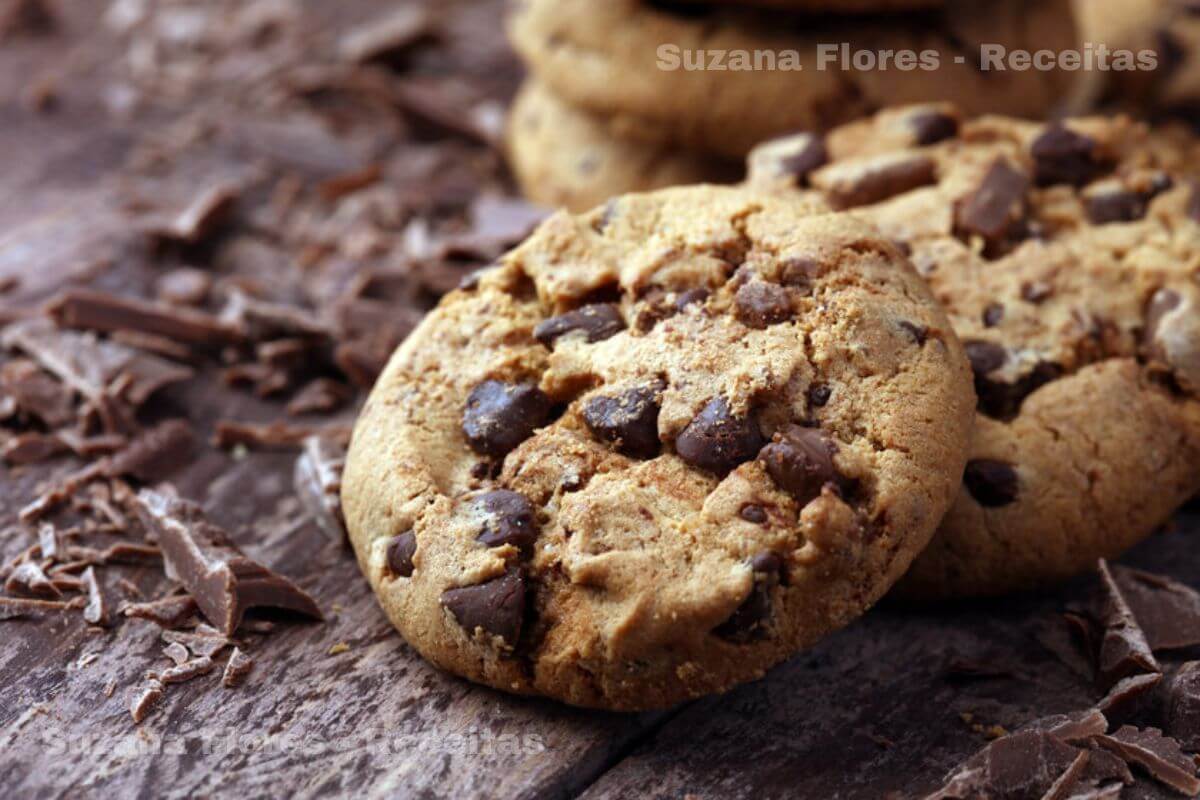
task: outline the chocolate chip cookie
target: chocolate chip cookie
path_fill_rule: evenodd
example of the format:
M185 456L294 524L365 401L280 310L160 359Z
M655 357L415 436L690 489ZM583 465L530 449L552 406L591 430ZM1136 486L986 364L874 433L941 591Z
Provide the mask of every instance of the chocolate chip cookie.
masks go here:
M902 584L906 592L927 597L992 594L1050 584L1093 567L1098 557L1113 557L1151 533L1200 488L1200 193L1185 173L1197 163L1194 139L1150 131L1124 118L1073 119L1064 123L1036 124L995 117L965 123L950 105L892 109L823 137L797 136L764 145L750 157L750 182L854 212L905 248L946 309L973 365L979 418L961 492L938 534Z
M559 212L495 267L444 299L394 355L363 409L349 451L343 490L345 517L361 565L391 619L413 646L434 663L476 681L514 692L542 694L579 705L619 709L662 707L744 682L863 612L899 577L926 543L954 496L965 460L973 409L969 365L940 308L898 248L846 214L812 216L810 204L741 189L702 186L625 196L580 217Z
M1070 0L957 0L940 10L894 16L846 19L699 6L666 5L645 0L525 0L509 19L509 36L536 76L560 97L602 119L618 136L660 142L741 158L759 141L798 130L824 130L892 103L948 100L971 112L1042 117L1068 94L1078 72L980 69L982 43L1009 48L1064 50L1077 45ZM876 60L854 62L858 50ZM911 50L913 59L897 55Z
M508 130L508 160L524 194L535 202L552 207L562 206L575 211L588 210L615 195L679 185L740 180L742 172L737 161L683 151L678 148L615 136L603 123L563 102L537 81L530 80L522 87L511 108Z

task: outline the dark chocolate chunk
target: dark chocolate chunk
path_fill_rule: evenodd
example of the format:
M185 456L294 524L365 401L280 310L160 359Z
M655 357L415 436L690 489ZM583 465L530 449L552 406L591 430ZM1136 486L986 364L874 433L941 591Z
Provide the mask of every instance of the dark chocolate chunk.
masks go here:
M1147 208L1147 197L1122 186L1114 186L1091 192L1084 198L1085 208L1088 218L1093 224L1100 225L1118 222L1129 222L1144 218Z
M750 561L753 583L750 593L729 618L713 631L718 637L737 643L743 643L762 639L767 635L773 607L772 594L781 581L784 563L779 555L770 551L764 551L755 555Z
M952 116L943 112L935 110L923 110L910 116L907 120L907 124L912 131L915 144L923 146L930 145L953 137L957 135L959 128L958 120Z
M966 489L979 504L986 507L1000 507L1015 502L1019 493L1019 478L1013 465L1002 461L990 459L975 459L968 462L964 471L963 482Z
M766 522L768 518L766 511L762 506L754 504L746 504L739 510L739 516L744 520L756 524L762 524Z
M733 415L725 398L715 396L676 437L675 448L680 458L691 465L723 476L738 465L754 458L765 442L759 429L756 415L752 412L745 417L737 417Z
M997 159L989 168L978 187L955 204L955 227L960 236L981 236L986 242L994 243L1010 237L1016 233L1026 212L1026 196L1031 184L1027 175L1011 166L1007 160Z
M993 417L1006 418L1016 413L1027 396L1042 386L1058 378L1063 373L1060 366L1047 362L1038 362L1034 368L1014 382L993 379L988 375L1005 364L1009 357L1008 351L1001 345L983 339L964 342L965 350L972 367L980 411Z
M1006 348L993 342L981 340L965 341L964 347L974 373L978 377L984 376L1003 365L1008 360L1008 352Z
M796 138L795 148L781 158L779 162L779 172L783 175L793 176L798 179L798 184L803 185L811 172L827 163L828 155L823 139L815 135L807 134Z
M613 444L620 453L637 458L651 458L657 455L661 448L657 424L663 387L660 382L649 386L631 388L614 396L598 395L587 400L582 411L583 418L590 431L599 439Z
M1052 123L1031 143L1031 154L1035 163L1035 177L1039 186L1047 186L1055 184L1067 184L1081 187L1105 172L1109 165L1097 153L1097 143L1089 137L1071 130L1059 123Z
M342 443L331 437L311 436L304 440L302 454L297 458L293 475L293 483L295 491L305 509L325 534L335 540L342 540L345 535L345 525L340 496L342 475L345 464L346 448Z
M229 636L235 632L246 610L251 607L270 607L290 610L318 619L324 618L321 611L310 596L290 581L247 557L230 542L226 533L208 522L199 507L164 492L144 489L136 497L138 514L146 528L155 534L162 549L167 576L182 583L206 618L224 635Z
M936 798L987 798L991 800L1020 800L1066 795L1049 795L1050 789L1061 781L1072 784L1081 776L1086 760L1081 761L1084 751L1043 730L1032 728L1004 736L992 742L966 761L948 777L942 790L930 796L929 800Z
M1099 710L1109 716L1119 716L1128 714L1145 695L1160 683L1163 676L1157 672L1129 676L1118 681L1096 705Z
M243 682L254 666L254 660L239 648L235 646L222 674L222 685L227 688L235 688Z
M735 296L735 314L738 320L749 328L760 329L788 320L792 314L791 300L788 290L780 285L763 281L754 280L740 285Z
M936 183L936 163L927 156L920 154L898 157L889 155L861 165L848 165L846 177L838 176L827 189L830 201L838 210L872 204L920 187Z
M1102 688L1108 690L1125 677L1147 673L1161 673L1161 669L1153 654L1144 634L1105 561L1101 559L1099 566L1104 598L1101 617L1104 627L1097 658L1097 674Z
M779 487L793 496L800 505L804 505L821 494L823 487L827 485L838 486L840 477L832 459L838 448L832 438L819 429L791 425L774 435L771 443L762 448L759 458L767 472Z
M1176 649L1200 645L1200 592L1171 578L1113 564L1110 571L1120 592L1145 635L1150 648L1155 651L1163 649Z
M542 321L534 328L534 337L545 346L552 347L559 338L572 334L581 334L590 344L610 338L625 329L626 325L616 304L603 303L587 305L575 310Z
M1003 320L1005 309L1003 305L999 303L992 303L985 308L982 315L982 321L985 327L995 327Z
M415 535L411 529L391 538L387 544L386 553L387 566L392 575L399 577L410 577L414 570L413 558L417 548L417 543Z
M504 489L498 489L480 495L474 501L484 514L484 523L476 540L490 547L512 545L527 552L533 546L539 533L535 510L527 498L520 493Z
M1164 729L1169 735L1178 740L1184 749L1193 752L1200 750L1200 662L1190 661L1181 665L1166 685L1164 714L1165 722Z
M1188 796L1194 796L1200 793L1200 780L1196 775L1196 762L1182 752L1179 742L1163 735L1160 730L1153 728L1139 729L1125 724L1113 734L1094 737L1097 744L1123 758L1126 762L1141 767L1156 780Z
M551 400L532 383L513 384L489 379L476 386L469 395L462 419L462 430L470 447L478 454L501 458L526 439L550 417Z
M807 391L807 397L810 404L814 407L822 407L826 405L831 397L832 393L832 388L826 384L812 384Z
M480 584L450 589L442 593L441 602L451 613L459 624L471 635L481 628L485 633L498 637L508 646L514 646L519 638L524 618L525 604L525 581L517 570L511 570L502 576Z

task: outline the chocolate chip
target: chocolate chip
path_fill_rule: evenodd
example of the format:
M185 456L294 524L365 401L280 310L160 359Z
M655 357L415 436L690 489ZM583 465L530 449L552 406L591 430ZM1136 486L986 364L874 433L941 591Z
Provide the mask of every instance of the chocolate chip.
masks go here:
M588 343L593 343L610 338L625 329L626 325L622 317L618 306L611 303L587 305L575 310L542 321L534 328L534 338L549 348L561 337L578 332L584 335Z
M824 486L828 484L838 487L840 477L832 459L837 450L835 442L825 433L819 429L791 425L775 434L771 443L762 448L759 459L770 476L779 487L793 496L802 506L820 495Z
M582 414L585 423L591 432L600 440L614 444L619 452L637 458L651 458L657 455L661 448L657 423L660 407L660 396L664 387L661 382L649 386L633 388L614 396L596 396L589 399L583 407Z
M761 281L751 281L742 285L737 291L735 298L735 313L738 320L748 327L756 329L763 329L771 325L786 321L792 314L791 300L787 289L777 284Z
M920 346L924 345L928 336L928 327L906 320L901 320L898 324L901 329L910 336L914 343Z
M409 530L393 537L388 543L386 551L387 565L392 574L399 577L410 577L414 570L413 557L417 548L417 542L413 531Z
M1003 305L998 303L991 303L983 310L982 321L985 327L994 327L1000 323L1004 317L1005 309Z
M813 281L821 274L821 264L814 260L806 257L795 257L788 259L780 264L781 282L785 285L807 290L811 288Z
M832 394L832 388L826 384L814 384L808 388L807 397L811 406L818 407L822 407L827 404Z
M1010 504L1017 499L1019 487L1018 475L1012 465L1003 461L988 459L975 459L967 463L963 478L964 485L973 498L981 505L987 507L999 507Z
M1011 383L992 379L980 374L975 375L975 385L980 411L989 416L999 419L1009 419L1018 412L1025 398L1042 386L1062 376L1063 370L1059 365L1048 362L1038 361L1030 371Z
M781 172L786 175L794 176L802 183L806 181L807 177L811 172L827 163L828 159L828 153L823 140L819 137L811 134L801 137L797 142L794 150L780 159L779 166Z
M739 516L744 520L756 524L761 524L766 522L768 518L765 510L762 506L754 504L746 504L739 510Z
M748 180L752 182L782 178L794 178L797 186L803 186L812 172L827 163L828 155L824 142L819 136L805 133L790 136L766 142L751 153L748 159Z
M1031 154L1035 162L1035 174L1038 185L1069 184L1075 186L1085 185L1106 171L1107 164L1102 161L1096 151L1097 143L1090 137L1073 131L1058 123L1052 123L1031 144Z
M695 288L679 293L674 304L676 309L682 311L688 307L695 304L702 304L706 301L710 294L708 290L703 288Z
M502 576L483 583L445 590L441 597L441 604L449 610L459 624L470 634L480 629L488 634L498 637L511 647L518 641L523 623L525 602L525 581L517 570L511 570Z
M1053 286L1047 282L1041 281L1032 281L1022 283L1020 291L1022 299L1033 304L1038 304L1049 298L1053 293Z
M1008 360L1008 352L1003 346L989 341L978 340L964 342L964 347L974 373L978 377L984 376L1003 365Z
M484 511L485 520L476 540L489 547L512 545L527 552L537 540L538 528L534 507L524 495L510 490L497 489L478 496L474 502Z
M917 113L909 117L907 121L908 125L912 131L915 143L922 146L929 145L951 138L957 135L959 128L958 120L944 112L933 110L925 110Z
M476 386L469 395L462 419L462 429L469 445L476 453L496 457L504 456L532 434L534 430L546 422L550 414L551 403L548 397L532 383L513 384L495 380L487 380Z
M745 418L734 417L724 397L716 397L709 401L676 438L675 449L680 458L690 465L721 475L725 474L740 464L753 458L761 448L764 441L758 426L756 415L752 412Z
M955 228L960 236L980 236L988 243L997 243L1005 239L1014 237L1026 212L1026 197L1030 184L1029 178L1022 172L1014 168L1005 159L997 159L989 168L979 186L955 204Z
M755 555L750 562L754 582L749 595L728 619L713 631L718 637L737 643L744 643L765 638L772 612L772 592L781 583L784 561L779 555L770 551L764 551Z
M1117 222L1127 222L1142 218L1146 211L1145 203L1139 195L1126 189L1093 194L1085 199L1085 207L1089 220L1094 224L1099 225Z
M936 183L936 163L924 154L890 154L872 159L865 163L848 163L831 166L824 170L815 178L827 192L830 201L838 210L872 204L920 187Z

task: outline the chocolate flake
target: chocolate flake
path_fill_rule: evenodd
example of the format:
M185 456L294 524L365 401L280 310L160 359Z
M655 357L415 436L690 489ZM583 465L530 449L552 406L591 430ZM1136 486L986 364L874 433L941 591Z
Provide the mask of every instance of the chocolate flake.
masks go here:
M1164 726L1166 732L1179 741L1183 749L1193 752L1200 750L1200 662L1190 661L1181 665L1166 685L1165 695Z
M1163 735L1159 729L1154 728L1138 729L1126 724L1111 735L1101 735L1094 738L1097 744L1121 757L1130 764L1140 766L1159 782L1189 796L1200 794L1200 780L1196 776L1196 762L1183 753L1177 741Z
M399 6L394 12L380 18L372 19L345 32L337 41L337 51L341 60L357 64L364 64L372 61L392 59L435 31L435 17L430 13L430 9L419 5Z
M191 451L193 437L191 427L183 420L168 420L140 434L125 447L107 460L103 473L111 477L130 477L147 483L161 480L186 463Z
M87 602L82 598L75 598L69 601L8 597L0 596L0 620L14 619L51 610L60 611L81 607Z
M198 657L211 659L228 647L233 646L233 642L218 631L206 625L199 625L192 631L163 630L161 634L163 640L172 643L178 643L184 645L193 654Z
M190 203L171 218L159 218L147 225L146 231L152 236L185 244L196 244L214 232L225 220L233 209L240 195L240 187L227 183L219 183L207 187L193 198Z
M83 583L86 590L88 600L83 615L86 621L94 625L108 626L110 622L110 608L102 588L94 572L94 567L89 566L82 574Z
M198 656L183 663L169 668L153 677L165 685L183 683L211 672L217 666L210 656Z
M1105 629L1100 643L1097 662L1097 669L1102 688L1110 689L1124 678L1145 673L1161 673L1161 669L1152 652L1144 634L1111 573L1106 561L1102 560L1098 564L1104 595L1102 618Z
M294 449L313 437L327 437L340 440L348 439L349 431L345 427L337 426L321 427L317 426L289 424L281 421L263 424L251 423L228 420L221 420L216 423L213 444L216 448L229 449L241 445L254 450Z
M242 684L254 666L254 660L239 648L235 647L225 667L222 677L222 685L228 688L236 688Z
M12 594L16 594L38 596L46 598L61 598L61 592L47 576L38 564L31 561L27 561L16 566L8 576L4 586L5 590Z
M310 436L304 440L302 451L296 462L293 479L295 490L304 507L324 533L331 538L340 541L345 537L345 526L340 495L342 476L345 464L346 448L336 440L318 436Z
M286 410L289 415L296 416L311 414L327 414L342 408L351 398L354 392L344 383L327 378L318 378L305 385L286 406Z
M233 325L204 312L150 301L118 296L88 289L73 288L62 293L48 306L48 313L63 327L91 330L108 333L131 332L164 338L168 340L208 348L215 348L240 341L240 333Z
M130 713L134 723L138 724L144 720L153 706L160 701L164 694L164 685L156 679L148 679L133 696L130 703Z
M179 627L196 614L199 609L191 595L177 595L147 602L126 604L123 609L123 614L127 617L135 617L149 620L165 628L170 629Z
M1077 777L1082 770L1077 761L1083 751L1042 730L1028 729L1004 736L992 742L966 761L950 775L941 790L929 796L926 800L949 800L953 798L1043 798L1067 773Z
M163 648L163 654L173 662L177 666L181 665L186 662L191 658L191 654L186 646L179 642L172 642Z
M1200 592L1170 578L1119 565L1112 565L1110 569L1112 577L1142 630L1152 650L1175 649L1200 645Z
M1158 673L1150 673L1130 676L1119 680L1097 704L1097 708L1109 717L1128 713L1138 701L1161 682L1163 676Z
M147 528L155 532L163 552L168 577L182 582L206 618L227 636L233 634L247 608L265 606L290 610L318 619L323 619L322 613L310 596L290 581L242 554L229 540L225 532L208 523L199 507L162 492L144 489L137 496L139 514Z

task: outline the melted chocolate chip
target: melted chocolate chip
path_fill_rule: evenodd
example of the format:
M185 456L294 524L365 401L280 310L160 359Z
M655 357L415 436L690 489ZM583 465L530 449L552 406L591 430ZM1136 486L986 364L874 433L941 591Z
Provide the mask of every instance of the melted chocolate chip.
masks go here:
M992 245L1018 235L1026 208L1026 197L1030 184L1029 178L1022 172L1014 168L1005 159L997 159L989 168L979 186L955 205L955 229L960 236L979 236Z
M1016 471L1012 465L1002 461L989 459L976 459L968 462L964 473L963 482L970 495L981 505L987 507L999 507L1010 504L1017 499L1019 490L1019 480Z
M534 545L539 532L534 507L524 495L510 490L500 489L481 494L475 501L485 514L485 521L476 540L489 547L498 547L510 544L526 552Z
M534 328L534 338L547 347L552 347L559 338L577 332L583 335L588 343L594 343L612 337L626 328L618 306L612 303L589 304L575 310L544 320Z
M761 448L764 442L754 413L742 419L733 415L724 397L716 397L709 401L676 438L675 449L680 458L690 465L721 475L727 473L735 467L753 458Z
M907 122L913 134L915 144L923 146L930 145L951 138L957 135L959 128L958 120L951 116L942 112L933 110L927 110L915 114L909 117Z
M791 425L782 431L776 433L771 443L762 448L759 459L770 476L779 487L793 496L802 506L820 495L825 484L839 485L840 477L833 462L833 455L837 449L833 440L820 429Z
M664 386L659 382L649 386L633 388L614 396L596 396L589 399L583 407L582 414L585 423L594 436L603 441L612 443L620 453L637 458L652 458L658 454L661 448L657 423L660 407L660 396Z
M974 373L978 377L984 376L1003 365L1007 360L1009 354L1003 346L989 341L976 340L964 342L964 347Z
M772 592L781 583L784 563L779 555L770 551L764 551L755 555L750 562L754 582L750 593L729 619L716 628L713 632L719 637L737 643L744 643L765 638L772 613Z
M448 609L460 625L470 634L480 629L489 634L500 638L510 647L518 641L523 623L525 602L525 585L523 577L515 570L511 570L500 577L480 584L446 590L441 597L441 604Z
M1005 309L1003 305L998 303L992 303L985 308L982 315L982 321L985 327L994 327L1000 323L1004 317Z
M548 397L531 383L512 384L488 379L476 386L469 395L462 419L462 429L469 446L477 453L494 457L504 456L532 434L534 430L544 424L550 416L551 403Z
M738 320L748 327L756 329L763 329L771 325L783 322L790 318L792 314L791 300L787 289L777 284L760 281L750 281L740 286L735 297L735 313Z
M1035 162L1035 174L1038 185L1069 184L1075 186L1085 185L1106 171L1108 166L1097 154L1097 143L1090 137L1073 131L1058 123L1049 126L1031 144L1031 153Z
M766 522L768 518L765 510L762 506L754 504L746 504L739 510L739 516L744 520L756 524L762 524Z
M399 577L410 577L414 570L413 558L417 548L417 543L414 531L410 530L393 537L388 543L386 553L387 565L392 574Z

